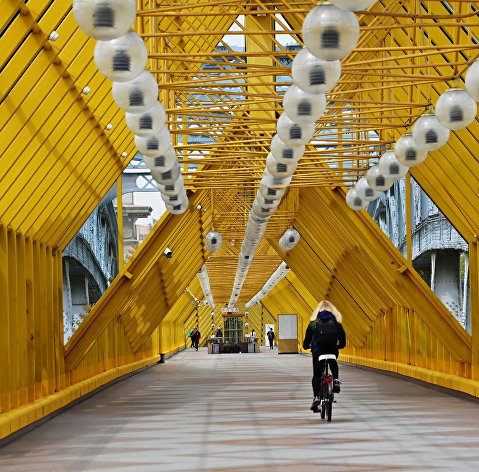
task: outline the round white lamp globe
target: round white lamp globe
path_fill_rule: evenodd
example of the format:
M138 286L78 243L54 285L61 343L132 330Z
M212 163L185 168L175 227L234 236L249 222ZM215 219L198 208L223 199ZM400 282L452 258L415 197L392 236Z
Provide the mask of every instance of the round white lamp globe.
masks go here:
M388 190L394 183L394 179L387 178L382 174L378 164L375 164L370 168L366 174L366 178L369 185L375 190L381 192Z
M172 184L177 181L181 174L180 164L178 164L173 166L170 170L163 172L157 172L153 171L151 172L152 176L158 184L165 186Z
M158 190L162 193L161 194L170 196L175 195L181 192L185 187L184 186L184 182L183 177L184 176L180 175L177 180L171 183L164 185L157 183Z
M380 192L372 188L367 181L366 177L361 177L356 183L355 187L357 191L358 196L363 200L372 201L378 198L380 194Z
M427 112L416 121L412 131L414 140L417 143L418 147L429 151L433 151L439 149L447 143L450 134L450 130L443 126L438 120L434 113L430 112Z
M328 61L338 60L346 56L354 49L358 42L360 29L358 20L355 14L350 11L341 9L327 2L317 6L310 11L304 20L302 29L304 44L312 54L321 59Z
M131 132L138 136L145 137L150 137L159 133L165 125L166 121L166 113L164 108L158 100L150 109L142 113L125 113L125 119L126 123Z
M158 172L165 172L172 168L175 164L177 162L175 148L170 144L164 152L154 157L144 156L143 159L145 164L151 171Z
M298 162L286 163L277 161L273 154L269 153L266 160L266 167L273 176L283 178L293 175L297 167Z
M221 248L222 244L222 238L221 234L217 231L213 231L215 230L209 232L206 236L205 244L206 248L209 252L215 253L216 252Z
M326 98L324 94L312 94L304 91L295 84L294 84L288 88L283 99L283 104L284 112L294 121L300 123L309 123L317 121L324 113L326 108Z
M146 156L151 157L155 157L165 152L170 145L171 147L171 135L169 131L166 127L163 127L160 132L153 136L147 138L139 136L135 136L135 144L139 152Z
M127 82L114 82L112 86L112 93L115 101L120 108L127 112L134 113L142 113L153 107L158 97L158 85L154 76L149 71L144 70L139 76L132 80Z
M73 13L78 26L88 35L96 39L105 41L118 38L127 32L132 25L136 17L136 0L73 0Z
M479 62L477 59L469 68L466 74L465 81L465 86L467 91L470 95L476 102L479 101Z
M286 192L286 188L274 188L270 186L266 185L262 180L259 185L259 191L264 198L272 200L277 199L281 199L285 192Z
M315 122L307 123L299 123L294 121L284 112L279 118L277 122L277 133L280 139L288 146L302 146L307 144L313 136L315 131Z
M427 150L419 148L413 138L412 133L406 133L397 140L395 147L395 154L397 159L402 166L412 167L416 166L422 163L426 158L428 154Z
M101 73L109 79L116 82L126 82L132 80L138 76L144 71L147 61L147 49L145 44L141 37L133 31L129 31L119 38L108 41L98 41L94 50L94 59L97 66Z
M341 75L341 64L339 60L333 61L328 61L320 59L314 56L307 48L304 48L298 52L293 61L291 71L292 77L294 82L299 88L308 93L315 94L327 93L336 85Z
M188 200L186 201L176 205L172 205L166 204L166 209L171 213L177 215L184 213L187 209L189 205L189 201Z
M445 91L438 99L435 108L435 114L441 125L451 130L457 130L462 129L470 125L475 119L477 112L477 106L476 102L469 94L466 89L460 88L455 88Z
M410 168L401 164L398 161L393 150L389 150L384 152L379 161L379 168L382 174L387 178L391 179L396 180L405 176Z
M299 161L304 154L305 150L305 146L287 146L281 139L278 135L275 135L271 142L271 152L275 158L278 162L282 162L286 164L290 164Z
M285 189L290 183L292 179L292 176L284 178L278 177L272 175L266 167L263 172L263 176L260 182L271 188L276 189Z
M352 188L347 192L346 197L346 202L348 206L352 209L356 211L364 210L368 206L369 202L369 201L363 199L359 196L357 190L354 188Z

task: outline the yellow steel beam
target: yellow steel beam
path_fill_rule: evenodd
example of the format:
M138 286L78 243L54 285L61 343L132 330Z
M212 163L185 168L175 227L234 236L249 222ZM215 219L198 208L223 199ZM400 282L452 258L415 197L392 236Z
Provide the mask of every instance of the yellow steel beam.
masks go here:
M179 271L190 264L188 257L181 257L181 247L187 247L190 242L203 237L201 226L191 230L191 220L197 205L204 205L205 195L201 191L191 197L190 210L180 216L165 214L125 266L123 270L110 286L94 307L79 329L75 332L66 347L66 369L70 370L77 365L109 323L111 319L121 313L121 320L126 329L129 340L135 350L139 349L180 295L186 284L196 273L204 262L202 253L189 270L191 275L189 279L186 273L181 273L183 279L175 280ZM167 303L162 295L158 296L158 271L166 266L161 259L166 259L163 254L165 247L170 247L173 251L173 257L164 275L168 279L163 287L168 299ZM142 292L145 292L147 300L152 301L152 297L156 295L156 308L160 309L158 313L154 313L155 303L152 311L145 311L145 305L139 306ZM124 310L125 304L129 305L132 309ZM179 236L183 236L184 240L179 240ZM175 250L178 255L175 260Z
M300 228L302 239L295 249L283 256L296 275L317 299L330 298L345 315L345 326L351 326L360 319L351 318L349 314L363 312L362 323L370 326L372 322L385 308L400 305L413 308L438 338L450 351L452 355L465 362L471 362L470 339L468 335L414 271L408 270L402 272L398 270L406 263L403 257L371 220L369 216L352 212L348 209L340 192L323 189L302 189L301 194L301 204L295 227ZM330 289L318 277L323 265L328 267L332 284ZM307 210L315 202L316 221L312 220ZM307 258L297 249L308 247L308 266L301 263ZM361 337L367 336L367 331L360 332L357 326L353 331ZM352 291L356 294L351 298L344 298L340 295L343 290L343 296ZM378 290L382 291L381 299L375 300ZM301 230L306 227L311 227L311 232ZM317 248L321 253L313 252L313 248ZM328 220L328 226L320 223ZM345 256L340 255L346 250Z

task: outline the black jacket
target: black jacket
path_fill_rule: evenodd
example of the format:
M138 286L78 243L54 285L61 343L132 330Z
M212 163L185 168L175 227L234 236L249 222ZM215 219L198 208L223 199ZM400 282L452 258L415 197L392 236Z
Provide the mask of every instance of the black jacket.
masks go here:
M328 349L323 346L318 346L314 335L316 330L316 325L317 321L311 322L308 326L303 343L303 350L311 349L313 355L316 354L322 355L323 354L334 354L337 358L339 354L339 349L345 348L346 344L346 337L345 332L341 324L336 321L336 319L332 313L328 311L323 311L319 313L317 318L323 320L334 318L336 325L337 332L338 338L338 343L335 349Z

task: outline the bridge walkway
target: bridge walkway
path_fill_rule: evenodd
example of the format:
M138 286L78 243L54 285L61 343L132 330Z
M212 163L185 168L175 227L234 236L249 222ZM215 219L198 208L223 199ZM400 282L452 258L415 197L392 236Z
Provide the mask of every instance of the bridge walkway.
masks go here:
M378 471L479 471L479 403L397 378L343 364L340 371L343 387L334 406L332 423L327 423L309 410L311 399L311 358L303 355L278 355L276 350L263 349L259 354L208 355L205 349L197 351L189 349L108 388L59 415L0 449L0 471L63 471L136 471L140 472L227 471L309 472Z

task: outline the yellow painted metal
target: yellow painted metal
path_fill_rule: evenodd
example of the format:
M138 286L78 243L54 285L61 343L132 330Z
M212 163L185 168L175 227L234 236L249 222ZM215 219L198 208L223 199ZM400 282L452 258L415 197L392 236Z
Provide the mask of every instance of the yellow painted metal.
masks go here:
M247 215L261 175L277 116L281 112L278 76L291 73L280 60L297 53L283 48L275 36L281 28L301 43L300 28L305 15L316 3L312 1L233 1L162 3L140 0L136 27L149 48L148 66L158 79L176 149L201 166L196 172L185 172L187 188L195 190L188 213L180 217L166 215L113 283L64 351L63 345L61 252L136 154L133 137L111 95L111 83L99 73L92 58L95 42L78 29L68 1L3 0L0 10L0 294L0 353L9 369L0 369L0 438L7 435L122 374L135 370L184 345L184 327L197 321L207 334L211 328L210 308L200 307L197 319L186 286L202 299L195 272L206 262L215 299L215 326L231 290L224 281L232 274ZM344 189L365 173L380 146L392 144L457 78L463 81L468 65L478 57L477 35L479 24L471 2L446 2L378 2L360 17L361 35L358 47L342 61L342 79L328 95L328 111L317 123L317 138L331 140L332 148L317 150L310 145L295 174L287 196L272 220L244 287L240 306L259 290L282 257L293 270L263 301L268 315L258 306L250 307L249 323L261 335L266 316L270 322L283 310L299 312L304 333L309 312L321 298L329 298L342 310L349 343L343 358L479 395L479 260L477 248L479 229L479 170L476 159L478 120L465 129L452 132L448 143L410 173L470 245L471 337L467 334L367 216L351 212L344 203ZM246 53L219 48L221 39L233 24L245 37ZM285 254L276 244L280 235L292 222L303 238L293 250ZM225 234L224 248L216 256L204 250L204 235L214 226ZM196 133L212 137L214 142L199 145L177 142L186 125L195 125ZM195 96L198 86L212 102L206 107ZM167 245L177 255L170 261L160 255ZM47 39L53 29L61 34L55 43ZM217 120L220 109L227 114L227 120ZM87 96L81 92L86 85L93 91ZM377 132L378 139L371 139L369 131ZM207 213L194 210L200 203ZM237 18L244 14L244 26Z

